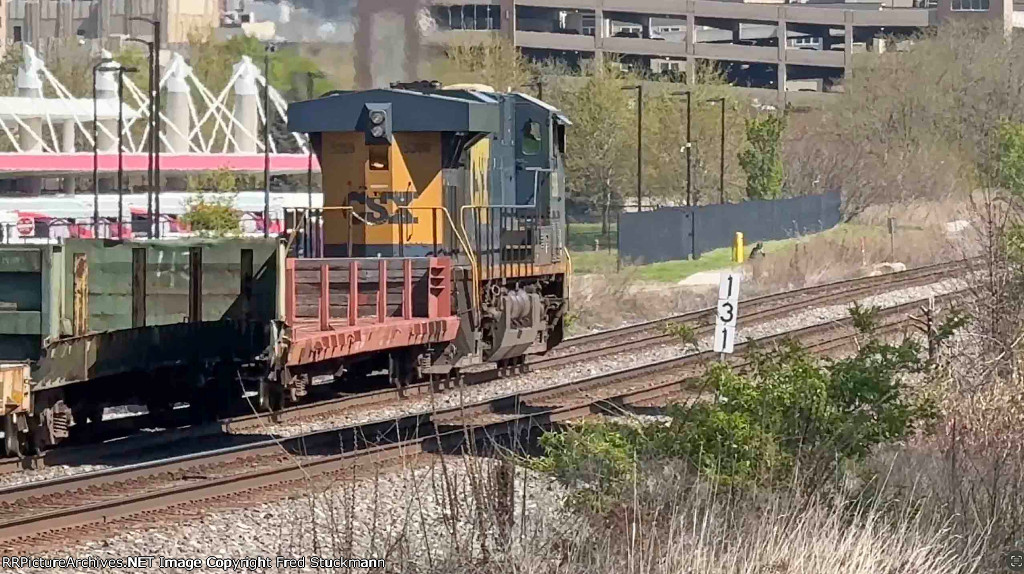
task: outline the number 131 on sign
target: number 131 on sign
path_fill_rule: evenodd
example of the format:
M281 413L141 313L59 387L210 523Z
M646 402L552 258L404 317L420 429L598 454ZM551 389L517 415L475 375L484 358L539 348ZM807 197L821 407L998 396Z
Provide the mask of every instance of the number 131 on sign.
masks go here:
M719 298L717 307L716 326L714 344L714 351L718 353L732 353L734 349L738 311L739 289L741 275L737 273L723 273L721 279Z

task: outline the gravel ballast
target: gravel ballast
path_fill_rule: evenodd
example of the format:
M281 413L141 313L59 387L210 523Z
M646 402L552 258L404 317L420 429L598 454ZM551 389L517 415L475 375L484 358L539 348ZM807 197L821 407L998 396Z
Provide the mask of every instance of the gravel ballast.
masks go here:
M314 420L280 424L273 424L268 419L260 431L269 431L282 436L289 436L341 427L391 420L402 417L489 399L515 392L540 389L570 381L599 375L671 358L695 350L680 344L662 344L643 349L602 357L588 362L542 370L474 386L439 392L431 396L413 398L398 404L367 410L357 410L342 412ZM769 336L819 324L841 320L847 317L850 303L806 310L788 317L740 329L737 335L737 342ZM967 284L964 279L949 279L937 283L898 290L857 300L862 305L891 307L963 289ZM0 488L110 468L103 465L61 466L0 475ZM713 342L709 336L699 341L697 347L702 351L710 349Z

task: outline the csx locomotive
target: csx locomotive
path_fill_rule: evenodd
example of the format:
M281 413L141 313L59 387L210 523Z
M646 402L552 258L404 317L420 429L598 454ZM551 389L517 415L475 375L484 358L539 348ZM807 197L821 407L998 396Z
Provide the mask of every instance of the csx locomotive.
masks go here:
M423 83L376 90L332 93L315 100L289 106L289 129L310 134L323 174L324 208L321 212L292 214L291 254L297 265L310 269L309 259L328 258L341 270L346 260L377 271L377 315L389 327L383 337L401 344L296 365L298 355L318 356L308 349L284 351L292 358L278 360L279 392L290 389L293 399L311 375L340 373L355 377L377 368L387 368L395 384L403 384L416 374L447 375L473 363L522 364L526 355L545 352L562 340L567 300L568 252L565 247L564 157L569 119L553 107L522 93L499 93L482 86L458 86L445 89ZM407 292L379 277L389 268L394 275L404 265L434 273L421 288ZM318 333L356 328L360 337L369 338L359 323L365 298L352 304L347 325L335 326L318 314ZM429 305L439 285L449 285L442 308L452 322L437 321L443 313L424 318L402 308ZM394 334L404 328L399 318L430 334L418 338ZM302 337L287 334L288 344L293 348ZM338 279L342 298L351 284ZM424 280L415 270L406 282ZM312 300L296 306L312 312ZM294 314L284 325L298 325ZM330 308L322 299L318 308Z
M285 211L286 231L281 238L160 241L72 240L60 246L0 247L0 339L0 407L8 455L49 447L66 437L72 425L99 422L106 405L145 403L151 412L168 412L174 403L187 402L198 416L213 416L245 390L257 390L262 407L273 410L304 396L311 385L329 381L347 390L362 388L365 376L384 371L394 385L404 385L420 377L453 377L465 366L488 362L514 368L530 354L544 353L562 341L571 263L565 245L564 157L569 120L555 108L525 94L496 92L481 86L441 88L433 83L365 91L337 92L289 107L289 129L309 134L323 174L324 208Z

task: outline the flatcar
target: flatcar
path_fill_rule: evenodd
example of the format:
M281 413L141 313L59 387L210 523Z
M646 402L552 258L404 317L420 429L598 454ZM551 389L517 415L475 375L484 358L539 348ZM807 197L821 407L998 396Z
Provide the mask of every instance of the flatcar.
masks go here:
M7 455L48 448L64 439L73 425L100 421L105 406L140 402L157 414L185 401L199 418L214 416L244 392L257 392L261 407L274 410L304 397L312 385L328 379L345 390L359 390L368 374L382 371L397 387L425 377L455 377L467 366L488 362L515 369L530 355L546 353L563 339L571 263L565 245L564 157L569 120L558 110L526 94L494 92L476 85L444 89L429 83L375 90L339 92L289 106L289 128L309 134L323 174L323 208L285 210L286 230L280 238L152 241L70 240L60 246L0 247L0 404Z

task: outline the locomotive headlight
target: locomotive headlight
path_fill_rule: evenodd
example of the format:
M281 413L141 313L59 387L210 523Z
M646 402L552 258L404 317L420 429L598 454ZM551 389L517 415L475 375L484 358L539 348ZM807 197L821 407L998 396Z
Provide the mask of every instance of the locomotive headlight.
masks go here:
M381 138L385 136L385 130L384 126L380 125L374 125L370 131L371 135L376 138Z
M369 117L371 123L377 126L382 125L386 120L386 115L384 111L379 110L375 110L370 112ZM380 135L374 133L374 137L380 137L383 135L383 131Z

